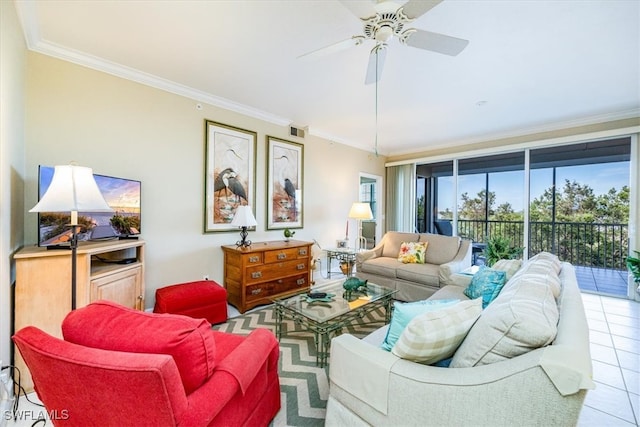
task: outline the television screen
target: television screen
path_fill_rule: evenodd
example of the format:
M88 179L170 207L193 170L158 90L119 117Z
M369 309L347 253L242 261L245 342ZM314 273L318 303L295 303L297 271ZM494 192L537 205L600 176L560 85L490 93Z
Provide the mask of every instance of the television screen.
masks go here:
M85 241L120 238L140 234L141 230L141 181L94 174L95 181L105 199L114 212L78 212L78 223L81 227L78 233L78 241ZM38 216L38 246L48 246L69 242L71 233L70 225L70 213L54 212L40 212ZM43 197L51 182L54 172L54 167L44 166L39 167L38 182L39 200Z

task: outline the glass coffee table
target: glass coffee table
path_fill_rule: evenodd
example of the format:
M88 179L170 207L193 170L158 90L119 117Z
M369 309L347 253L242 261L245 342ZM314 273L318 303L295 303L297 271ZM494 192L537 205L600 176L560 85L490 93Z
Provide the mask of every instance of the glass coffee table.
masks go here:
M385 308L385 324L390 322L393 297L396 291L368 282L366 291L352 292L348 299L342 286L345 280L343 279L315 287L312 292L322 292L335 295L329 302L328 298L321 300L309 300L306 293L274 300L274 305L276 317L276 335L279 341L282 336L282 324L285 319L290 319L307 330L313 332L316 349L316 364L322 367L326 366L331 337L340 332L342 328L349 325L355 320L361 319L368 313L381 307Z

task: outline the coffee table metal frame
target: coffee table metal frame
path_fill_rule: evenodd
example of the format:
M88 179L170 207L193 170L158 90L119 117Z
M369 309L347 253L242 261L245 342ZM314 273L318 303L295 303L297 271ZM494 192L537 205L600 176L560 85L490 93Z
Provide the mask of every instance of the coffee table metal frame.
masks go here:
M336 294L334 300L330 302L307 302L306 294L299 294L292 297L278 299L274 299L274 307L276 318L276 335L279 341L283 337L282 324L285 319L290 319L307 330L313 332L316 351L316 366L325 367L328 358L331 338L336 335L345 327L380 307L385 308L385 324L390 323L392 308L393 296L397 291L372 284L368 284L368 292L352 293L352 301L347 301L343 295L342 284L345 280L340 280L312 289L316 292L324 292ZM321 304L329 311L324 315L318 315L311 310L316 304ZM360 300L357 296L364 296L369 293L371 300Z

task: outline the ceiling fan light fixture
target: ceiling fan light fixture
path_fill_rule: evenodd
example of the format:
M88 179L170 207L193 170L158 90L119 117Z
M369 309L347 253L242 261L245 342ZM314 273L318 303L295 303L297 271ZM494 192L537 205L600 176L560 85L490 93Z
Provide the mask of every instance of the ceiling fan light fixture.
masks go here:
M376 31L375 36L375 40L379 41L380 42L385 42L389 40L393 35L395 30L391 27L387 25L383 25Z

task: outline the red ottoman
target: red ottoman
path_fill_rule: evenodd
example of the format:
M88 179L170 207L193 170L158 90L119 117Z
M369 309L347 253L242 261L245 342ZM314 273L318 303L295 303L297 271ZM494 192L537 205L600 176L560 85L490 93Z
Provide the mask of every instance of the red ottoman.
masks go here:
M213 324L226 322L227 318L227 290L214 281L197 281L186 283L173 285L157 289L155 294L156 300L154 308L154 313L168 313L185 315L195 318L204 318Z

